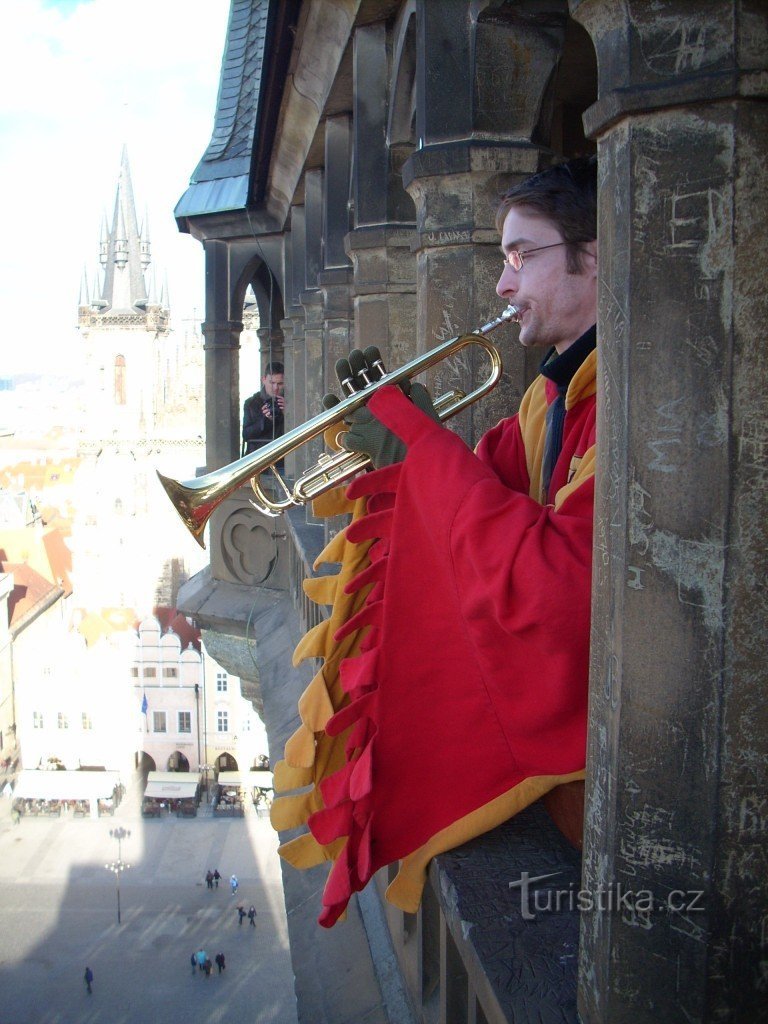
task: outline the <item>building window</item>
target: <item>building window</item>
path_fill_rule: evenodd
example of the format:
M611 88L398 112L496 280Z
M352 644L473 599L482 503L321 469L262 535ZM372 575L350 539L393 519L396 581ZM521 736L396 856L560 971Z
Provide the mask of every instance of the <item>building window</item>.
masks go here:
M163 678L178 678L178 668L174 666L164 666L163 669Z
M153 731L156 733L166 733L166 712L162 711L155 711L153 714Z
M217 732L228 732L228 711L217 711Z
M41 729L44 727L43 716L41 712L35 711L33 714L33 728L37 729Z
M90 715L86 712L82 712L82 726L83 730L90 730L93 728L91 719Z
M191 733L191 712L187 711L180 711L178 714L178 733Z
M251 730L251 722L249 718L246 718L242 721L241 726L243 731L247 732Z
M139 674L139 670L138 666L132 666L131 669L131 676L135 678L138 678Z
M216 677L217 687L217 692L227 692L228 688L228 678L227 673L223 672L218 672Z
M68 718L66 714L59 712L58 715L58 729L66 729L69 727Z
M157 674L156 667L152 666L144 666L144 678L155 678Z

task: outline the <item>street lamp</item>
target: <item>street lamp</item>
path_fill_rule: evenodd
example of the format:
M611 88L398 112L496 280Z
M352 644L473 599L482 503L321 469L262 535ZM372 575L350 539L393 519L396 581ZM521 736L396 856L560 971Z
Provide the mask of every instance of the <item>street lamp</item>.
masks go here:
M130 831L120 827L110 830L110 836L118 840L118 857L116 861L105 864L105 868L113 872L116 877L117 899L117 919L119 925L121 923L120 882L120 877L122 872L130 868L131 865L123 861L121 848L122 840L130 836Z

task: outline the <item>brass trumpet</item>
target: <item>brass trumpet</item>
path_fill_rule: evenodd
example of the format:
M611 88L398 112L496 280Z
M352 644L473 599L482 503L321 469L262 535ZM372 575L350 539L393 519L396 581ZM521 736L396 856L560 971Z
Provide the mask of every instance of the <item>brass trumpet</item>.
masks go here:
M313 439L335 424L342 427L344 419L367 402L376 391L386 385L396 385L419 374L470 345L480 345L488 354L492 365L487 379L468 394L458 389L437 397L434 405L441 421L453 416L492 390L501 377L502 364L499 352L484 336L502 324L519 320L519 310L511 304L496 318L475 331L446 341L390 373L381 370L382 376L361 390L353 393L334 406L235 462L195 479L179 481L157 474L170 499L184 523L201 546L205 547L202 537L207 521L219 504L248 479L257 499L251 502L264 515L276 517L289 508L305 504L368 466L371 462L366 455L343 450L332 455L322 454L314 466L289 487L274 467L288 454ZM285 497L277 499L265 493L260 482L261 475L268 470L272 472Z

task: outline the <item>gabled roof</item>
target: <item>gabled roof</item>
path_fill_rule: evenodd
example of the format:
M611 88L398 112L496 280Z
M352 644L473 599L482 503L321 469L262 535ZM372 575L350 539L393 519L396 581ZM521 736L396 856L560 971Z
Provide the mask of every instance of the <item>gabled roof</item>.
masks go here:
M55 529L41 530L34 527L21 529L0 529L0 560L27 565L50 583L61 587L67 596L73 592L69 573L72 567L72 557L60 531Z
M27 564L1 561L0 570L13 576L14 587L8 598L9 626L13 634L18 633L63 595L63 589L52 584Z
M191 643L196 650L200 651L200 632L199 628L191 626L183 614L176 609L162 606L158 606L153 609L154 614L160 623L163 633L172 630L179 638L183 650Z
M70 575L72 568L72 554L65 541L64 533L57 528L52 528L44 532L42 538L55 579L63 588L66 596L72 595L73 590Z

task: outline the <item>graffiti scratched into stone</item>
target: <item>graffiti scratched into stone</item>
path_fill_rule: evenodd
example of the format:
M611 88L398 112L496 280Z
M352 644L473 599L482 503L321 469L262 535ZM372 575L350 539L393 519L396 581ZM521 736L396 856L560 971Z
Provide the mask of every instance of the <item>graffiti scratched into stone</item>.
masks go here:
M668 234L665 248L673 253L688 250L695 251L704 246L719 235L723 221L724 199L720 192L711 188L698 191L673 193L666 198L665 209Z
M425 234L423 238L426 244L432 246L441 246L455 244L464 244L471 241L471 232L468 230L447 230L449 231L430 232Z
M675 18L674 22L669 22L669 29L665 32L659 21L650 22L647 31L642 34L642 52L647 65L654 73L666 76L673 73L677 75L687 72L699 70L716 62L720 57L723 44L718 45L718 32L709 24L702 24L697 20L686 21Z

